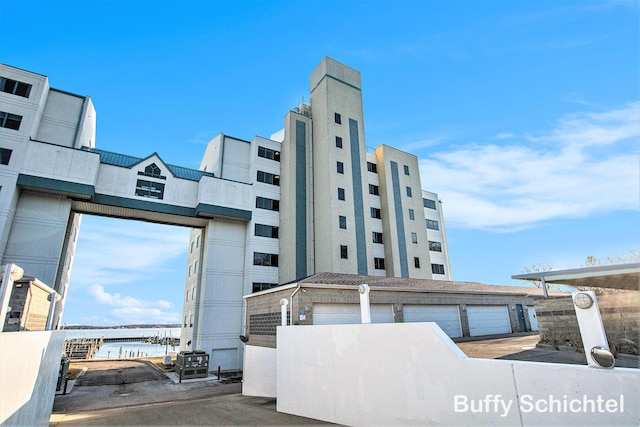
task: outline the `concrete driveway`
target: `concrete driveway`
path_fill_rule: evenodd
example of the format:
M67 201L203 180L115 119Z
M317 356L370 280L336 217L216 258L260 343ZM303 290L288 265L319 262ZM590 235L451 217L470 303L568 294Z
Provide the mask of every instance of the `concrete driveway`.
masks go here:
M149 362L138 360L114 360L110 361L82 361L88 370L80 376L69 393L56 396L50 426L131 426L135 425L170 426L188 425L193 426L234 425L252 426L263 425L319 425L326 424L319 421L276 412L275 399L248 397L241 395L241 383L220 381L214 376L203 379L185 380L181 383L176 382Z

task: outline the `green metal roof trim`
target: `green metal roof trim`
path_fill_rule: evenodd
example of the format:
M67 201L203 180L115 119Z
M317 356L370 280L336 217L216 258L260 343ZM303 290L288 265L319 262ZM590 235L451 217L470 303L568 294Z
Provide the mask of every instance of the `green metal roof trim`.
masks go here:
M121 154L99 149L93 148L82 147L82 150L94 153L99 154L101 163L116 166L130 168L143 161L155 155L162 160L160 156L156 153L154 153L149 156L142 158ZM165 165L175 177L194 181L198 181L204 176L215 177L214 173L173 165L167 164L163 162Z
M93 198L95 193L95 188L91 185L59 180L55 179L29 175L19 174L16 185L27 188L34 188L58 192L64 194L81 198Z
M93 200L94 203L104 205L158 213L175 215L187 217L200 217L200 213L206 213L212 215L229 217L244 220L250 220L253 212L244 210L215 205L199 204L196 208L192 208L159 202L154 202L145 200L128 198L97 193Z
M235 208L231 208L223 206L200 203L195 208L196 216L201 216L201 214L216 215L239 218L240 219L251 220L252 216L252 211L248 210L244 210Z

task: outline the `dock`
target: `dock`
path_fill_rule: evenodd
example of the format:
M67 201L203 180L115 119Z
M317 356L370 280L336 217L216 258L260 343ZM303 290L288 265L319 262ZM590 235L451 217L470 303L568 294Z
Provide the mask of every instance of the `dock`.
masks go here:
M180 337L165 337L157 336L128 337L104 338L105 337L95 338L82 338L68 339L64 341L64 346L63 353L72 360L91 359L98 351L104 343L117 343L138 342L143 343L165 345L175 347L180 345Z
M64 340L63 353L72 360L87 359L91 359L103 344L103 338L79 338L75 339Z

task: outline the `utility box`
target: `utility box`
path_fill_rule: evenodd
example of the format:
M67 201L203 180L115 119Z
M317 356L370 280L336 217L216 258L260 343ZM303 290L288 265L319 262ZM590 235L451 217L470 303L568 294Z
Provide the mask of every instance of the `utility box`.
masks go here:
M175 370L180 379L204 378L208 376L209 356L205 351L182 351L177 354Z
M42 331L47 329L48 316L51 310L51 304L54 304L61 299L61 296L48 286L36 278L28 276L24 276L20 280L13 281L13 287L10 291L9 308L6 318L3 327L0 331L6 332L19 331ZM53 295L55 295L55 301L51 301Z

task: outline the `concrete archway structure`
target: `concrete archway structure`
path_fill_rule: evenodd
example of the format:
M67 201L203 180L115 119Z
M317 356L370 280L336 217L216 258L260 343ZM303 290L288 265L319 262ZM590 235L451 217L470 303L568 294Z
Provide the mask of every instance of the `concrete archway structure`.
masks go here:
M243 307L242 296L246 292L245 265L252 256L245 243L255 198L252 183L219 178L214 173L167 164L157 153L141 158L95 149L96 114L90 98L49 88L48 77L0 64L2 87L0 94L0 112L12 112L2 114L0 132L0 258L2 262L18 264L30 275L49 285L62 296L56 307L53 328L60 326L82 214L90 214L190 227L201 230L203 244L199 253L201 269L198 278L199 297L194 315L197 320L190 336L191 348L210 352L218 348L238 350L237 362L225 368L241 368L241 342L237 339L242 332ZM237 288L236 294L227 292L229 287ZM225 289L218 286L221 281L228 285Z

